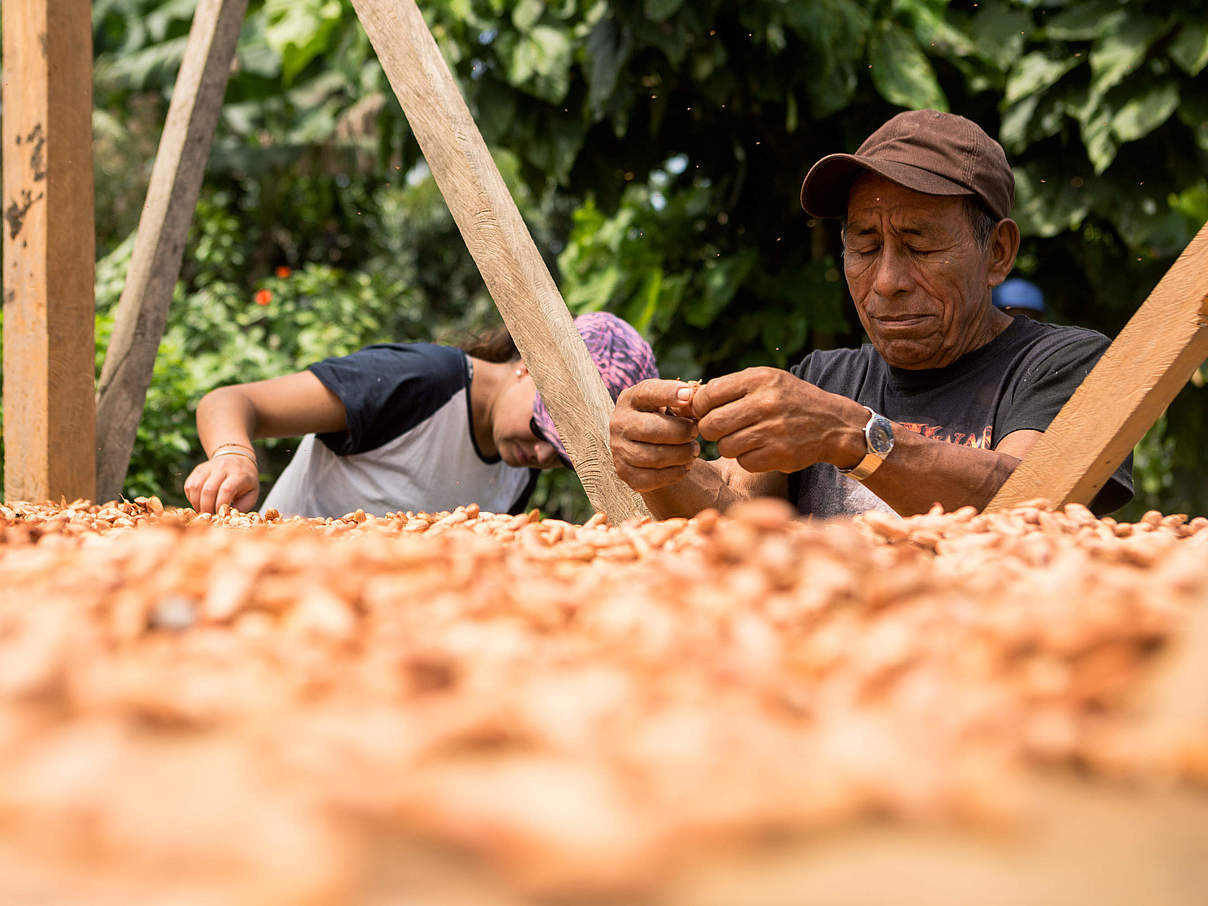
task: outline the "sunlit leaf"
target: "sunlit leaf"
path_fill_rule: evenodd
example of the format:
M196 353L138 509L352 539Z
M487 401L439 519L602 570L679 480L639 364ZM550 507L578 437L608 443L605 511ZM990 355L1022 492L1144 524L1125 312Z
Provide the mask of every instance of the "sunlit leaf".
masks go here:
M1007 77L1004 103L1010 105L1026 96L1046 90L1055 84L1069 71L1083 62L1084 58L1069 55L1053 58L1046 52L1037 51L1027 55L1016 62Z
M891 103L913 109L928 108L947 111L948 104L930 63L916 42L901 26L891 22L884 22L872 35L869 50L873 82L881 96Z
M264 10L267 22L266 38L269 45L281 55L284 80L289 83L314 59L329 49L345 12L340 0L265 0Z
M1167 30L1168 25L1164 20L1154 17L1131 13L1119 21L1118 25L1097 40L1090 53L1093 92L1101 95L1138 68L1145 58L1153 42Z
M1082 139L1089 159L1096 173L1103 173L1115 158L1118 147L1111 128L1112 113L1100 104L1093 104L1083 114L1081 124Z
M1170 45L1169 54L1182 69L1190 75L1197 75L1208 63L1208 22L1185 22Z
M540 19L545 7L543 0L519 0L512 12L512 20L517 29L522 32L533 28Z
M509 80L513 85L547 101L557 103L563 100L569 87L569 71L572 61L572 49L568 35L564 31L548 26L538 26L518 39L509 61Z
M1051 39L1067 41L1093 40L1119 28L1127 13L1119 0L1080 0L1048 19L1044 29L1044 35Z
M1165 82L1153 86L1141 93L1131 97L1115 113L1111 121L1111 129L1117 139L1122 143L1138 140L1160 126L1178 108L1180 97L1179 86L1173 82Z
M1015 168L1016 198L1012 216L1019 224L1022 232L1028 236L1052 237L1068 229L1075 229L1080 225L1090 209L1092 199L1080 183L1073 182L1065 168L1046 164L1032 164Z

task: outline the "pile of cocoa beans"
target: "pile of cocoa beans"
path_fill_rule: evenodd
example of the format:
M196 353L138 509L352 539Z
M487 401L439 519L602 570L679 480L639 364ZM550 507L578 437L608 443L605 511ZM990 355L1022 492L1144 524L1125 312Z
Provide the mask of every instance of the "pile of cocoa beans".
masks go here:
M229 510L203 517L149 497L115 503L0 504L0 902L393 903L440 877L446 902L476 902L466 880L478 872L524 894L618 897L651 891L686 862L724 848L813 833L871 816L904 824L1011 828L1028 811L1028 778L1038 771L1064 771L1108 785L1208 785L1208 715L1155 720L1152 689L1208 604L1208 519L1149 513L1136 524L1097 518L1084 507L1034 504L991 515L968 509L905 518L873 513L848 521L803 521L780 501L764 500L680 520L583 523L486 513L477 509L309 520Z

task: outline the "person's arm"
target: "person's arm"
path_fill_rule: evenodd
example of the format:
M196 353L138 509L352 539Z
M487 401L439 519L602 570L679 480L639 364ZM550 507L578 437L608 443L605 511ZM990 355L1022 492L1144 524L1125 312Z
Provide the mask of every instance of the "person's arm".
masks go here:
M731 459L708 461L699 459L700 448L694 418L668 414L673 411L685 411L692 398L693 386L681 381L650 379L626 389L618 397L610 423L610 446L616 471L625 482L640 492L655 518L690 516L710 507L723 511L735 502L757 496L787 496L787 476L781 473L754 474Z
M269 380L218 388L205 395L197 407L198 436L208 459L197 466L185 481L184 491L191 505L200 513L212 513L225 502L242 511L251 510L259 496L259 472L252 443L254 439L340 431L347 427L344 404L310 370Z
M855 467L867 453L863 429L869 418L867 409L853 400L828 392L777 368L753 368L714 379L699 389L692 399L701 438L718 441L718 451L751 473L792 472L826 461L841 469ZM1003 439L995 450L975 449L928 438L900 427L895 432L895 447L880 467L862 483L903 516L925 511L936 501L949 510L970 504L980 509L990 501L1041 432L1018 431Z

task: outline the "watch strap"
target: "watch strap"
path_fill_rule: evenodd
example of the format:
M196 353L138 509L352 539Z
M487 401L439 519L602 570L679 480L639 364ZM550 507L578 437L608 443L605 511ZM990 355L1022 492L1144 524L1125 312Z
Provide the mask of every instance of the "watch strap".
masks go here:
M838 468L839 472L852 478L862 481L873 474L886 459L868 447L866 454L854 467L848 469ZM868 443L869 430L873 422L877 417L877 413L868 406L863 406L869 414L869 418L864 427L864 434L867 447Z

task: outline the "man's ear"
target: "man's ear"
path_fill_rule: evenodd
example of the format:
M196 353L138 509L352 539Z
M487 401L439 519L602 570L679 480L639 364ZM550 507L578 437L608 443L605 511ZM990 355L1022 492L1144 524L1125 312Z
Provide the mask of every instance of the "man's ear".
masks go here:
M988 243L987 253L989 257L988 268L989 286L998 286L1005 280L1013 266L1020 247L1021 240L1019 228L1015 221L1005 217L995 226Z

